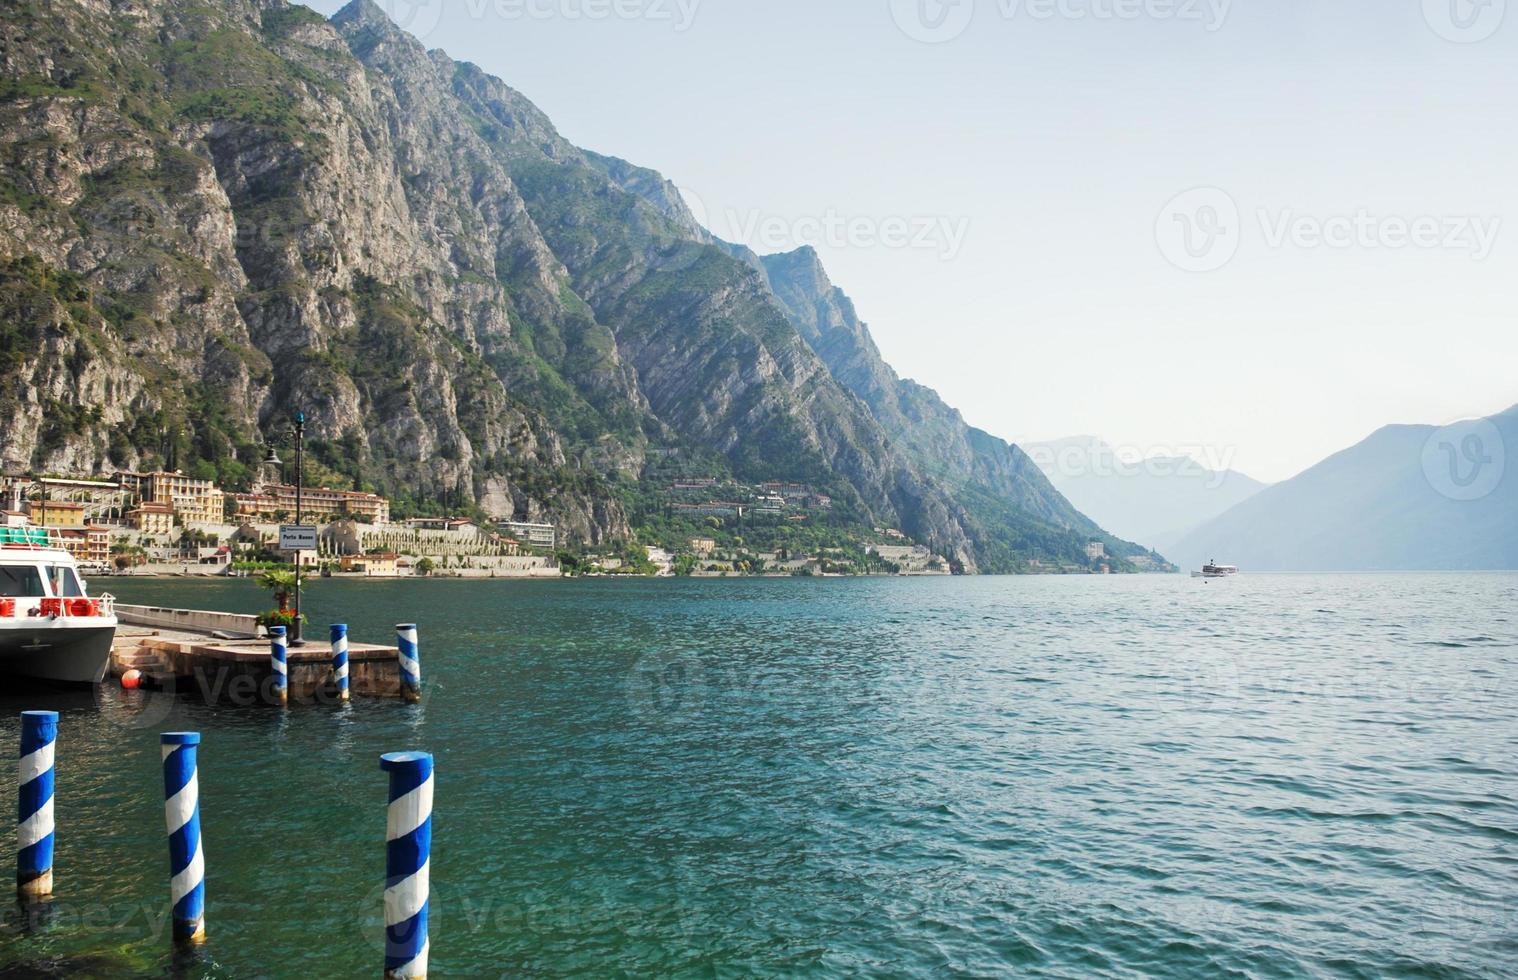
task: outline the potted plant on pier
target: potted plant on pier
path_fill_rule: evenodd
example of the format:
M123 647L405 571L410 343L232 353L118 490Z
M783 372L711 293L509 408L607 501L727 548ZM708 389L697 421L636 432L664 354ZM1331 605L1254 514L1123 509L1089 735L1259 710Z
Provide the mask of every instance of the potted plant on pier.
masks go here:
M295 624L296 616L290 605L296 583L295 571L286 569L269 569L260 572L257 579L259 586L272 592L278 609L267 611L259 617L258 624L265 627L278 626L291 627ZM303 615L299 618L303 624L308 620Z

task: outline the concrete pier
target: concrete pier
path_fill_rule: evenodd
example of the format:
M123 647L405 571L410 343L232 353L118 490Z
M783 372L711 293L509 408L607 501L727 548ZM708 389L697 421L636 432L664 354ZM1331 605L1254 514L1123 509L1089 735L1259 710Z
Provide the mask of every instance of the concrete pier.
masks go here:
M272 681L268 640L227 640L175 631L124 627L119 629L110 669L117 678L132 668L143 672L150 686L204 694L209 702L252 703L270 692ZM352 696L401 699L403 693L395 646L349 642L349 688ZM313 643L288 649L289 700L295 704L319 701L339 702L329 646Z

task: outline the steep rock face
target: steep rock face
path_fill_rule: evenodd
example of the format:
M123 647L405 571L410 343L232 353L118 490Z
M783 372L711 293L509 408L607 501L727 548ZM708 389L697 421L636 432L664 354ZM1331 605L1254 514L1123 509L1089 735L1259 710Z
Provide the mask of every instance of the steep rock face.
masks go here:
M573 147L560 137L545 117L506 85L469 65L456 65L452 87L480 133L510 171L540 232L566 267L572 292L587 304L591 316L610 330L620 354L636 373L639 390L655 417L678 437L726 454L748 475L826 481L831 473L842 474L872 515L903 526L973 572L978 559L951 501L897 452L865 406L840 386L776 303L761 272L737 261L700 229L672 186L656 173ZM335 19L341 28L350 14Z
M815 251L809 247L762 257L743 245L720 241L698 225L676 188L657 173L619 160L591 155L591 161L622 188L640 196L695 241L711 244L753 271L802 338L842 388L863 401L895 450L910 466L912 486L895 501L907 524L959 527L969 539L971 551L988 570L1011 570L1021 565L1021 558L1035 554L1078 561L1087 538L1101 538L1112 555L1128 557L1145 553L1145 549L1109 535L1065 500L1022 449L969 425L932 390L897 375L885 360L847 295L832 284Z
M465 127L437 125L451 97L424 54L414 80L380 86L322 17L282 3L14 4L0 18L5 84L0 114L5 179L0 197L0 255L40 261L11 273L39 290L78 277L75 315L38 320L32 310L16 310L11 328L47 339L9 351L7 391L27 421L3 446L6 467L77 471L203 460L232 480L256 463L260 441L282 439L290 412L305 410L317 459L351 466L350 475L393 493L477 499L501 511L580 514L585 538L626 534L625 519L591 492L554 493L552 504L513 489L523 471L561 468L567 463L561 436L544 416L515 395L489 362L511 348L513 307L557 309L562 269L534 230L513 185ZM511 271L512 291L496 275L503 266Z
M897 379L811 254L764 258L713 239L658 173L573 147L532 104L497 79L420 46L369 0L356 0L330 21L283 0L162 0L152 3L29 0L0 10L0 260L7 283L0 404L26 422L0 448L6 467L54 470L181 464L235 483L256 465L265 443L283 441L292 412L306 411L312 458L339 477L410 500L472 501L492 513L553 520L595 543L629 533L608 481L637 478L650 444L722 453L740 476L805 480L827 487L868 520L899 526L970 571L1078 551L1093 527L1051 492L1015 449L969 427L930 392Z
M903 443L927 470L954 481L983 484L989 491L1012 498L1021 508L1043 519L1079 524L1080 517L1045 480L1029 458L1016 447L966 424L958 411L945 404L935 391L901 377L887 364L849 297L832 284L813 249L804 247L795 251L761 258L770 285L804 335L841 383L865 401L888 433Z
M402 163L407 205L447 253L450 265L440 282L416 283L413 288L439 303L456 311L455 332L471 339L512 389L535 401L543 401L539 384L560 382L576 409L599 416L586 431L616 429L625 446L607 456L634 473L641 462L642 424L652 421L609 332L589 317L569 286L568 273L539 232L503 162L461 115L451 86L458 67L441 52L427 53L417 41L397 29L373 3L359 2L344 9L331 22L367 69L372 95ZM553 422L573 428L572 410Z
M899 377L885 360L850 299L830 281L814 249L804 247L792 252L757 258L771 288L803 336L842 385L864 401L886 432L922 471L943 481L966 510L977 535L977 550L997 565L1011 559L1001 546L1009 530L1025 533L1069 532L1103 539L1111 553L1123 556L1143 553L1142 549L1108 535L1076 509L1052 486L1030 457L1016 446L971 426L932 389Z

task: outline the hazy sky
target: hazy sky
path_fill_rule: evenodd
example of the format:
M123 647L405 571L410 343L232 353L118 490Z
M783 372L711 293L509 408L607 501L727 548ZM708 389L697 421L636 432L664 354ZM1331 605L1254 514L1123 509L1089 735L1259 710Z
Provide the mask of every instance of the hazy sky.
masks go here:
M769 252L814 243L836 282L852 296L888 359L902 374L935 387L973 423L1018 441L1093 433L1120 447L1205 453L1267 481L1285 478L1391 422L1445 422L1518 404L1518 17L1500 0L445 0L380 0L429 45L480 65L532 98L574 143L657 169L683 188L715 233ZM342 3L312 0L329 15Z

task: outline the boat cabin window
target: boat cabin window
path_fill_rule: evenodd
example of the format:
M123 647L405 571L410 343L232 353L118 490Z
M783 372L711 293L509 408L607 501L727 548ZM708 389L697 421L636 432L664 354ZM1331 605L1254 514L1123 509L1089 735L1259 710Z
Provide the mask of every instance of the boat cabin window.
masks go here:
M0 596L15 598L38 598L46 596L42 578L36 566L0 566Z
M57 597L69 598L84 597L84 592L72 568L65 566L49 566L48 571L53 594Z

